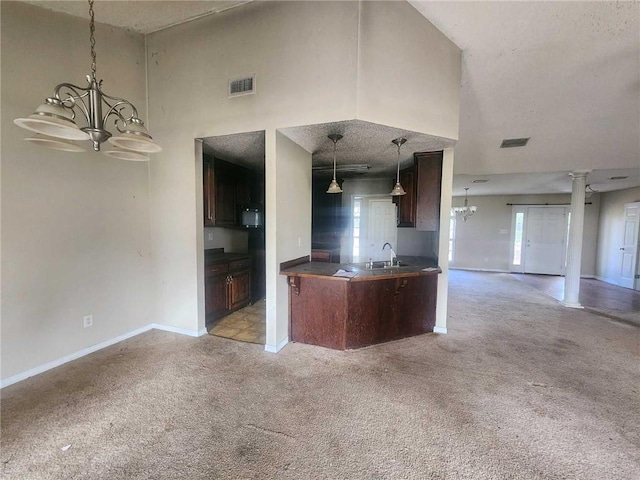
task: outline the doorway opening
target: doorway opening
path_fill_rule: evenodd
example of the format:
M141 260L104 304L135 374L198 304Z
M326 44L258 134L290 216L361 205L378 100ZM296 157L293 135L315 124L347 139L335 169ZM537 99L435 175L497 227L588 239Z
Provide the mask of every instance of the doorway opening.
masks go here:
M250 343L265 344L266 326L266 302L265 209L265 131L260 131L202 138L202 151L204 244L204 300L207 331L213 335Z

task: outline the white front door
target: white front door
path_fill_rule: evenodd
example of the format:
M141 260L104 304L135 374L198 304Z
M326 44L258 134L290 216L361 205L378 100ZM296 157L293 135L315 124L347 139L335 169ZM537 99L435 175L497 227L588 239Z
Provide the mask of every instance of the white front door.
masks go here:
M560 275L564 273L564 267L567 226L566 209L562 207L529 207L527 210L525 247L524 252L524 273Z
M625 211L623 237L623 244L619 247L620 251L620 272L618 284L623 287L634 289L637 262L638 244L638 235L640 223L639 219L640 215L640 203L625 204Z
M391 198L386 198L382 199L367 199L368 215L366 240L368 243L368 258L375 260L388 260L390 256L388 249L383 252L382 247L388 241L396 251L397 229L396 205L392 203Z

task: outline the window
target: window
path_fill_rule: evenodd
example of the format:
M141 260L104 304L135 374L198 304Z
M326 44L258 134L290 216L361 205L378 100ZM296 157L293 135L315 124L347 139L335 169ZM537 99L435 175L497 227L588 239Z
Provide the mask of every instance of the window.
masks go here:
M513 261L513 265L521 265L522 255L522 243L523 239L524 219L524 212L517 212L515 219L514 251Z
M455 214L452 214L450 218L449 241L448 261L453 263L454 255L455 241L456 223L456 219Z
M360 250L360 232L361 210L361 197L355 197L353 204L352 244L352 254L354 262L359 262Z

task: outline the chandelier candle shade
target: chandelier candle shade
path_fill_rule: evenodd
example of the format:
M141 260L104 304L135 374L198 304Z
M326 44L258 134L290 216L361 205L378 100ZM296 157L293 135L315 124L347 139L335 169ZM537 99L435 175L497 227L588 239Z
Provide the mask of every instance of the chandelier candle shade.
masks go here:
M468 218L470 218L477 210L477 206L468 206L468 200L467 193L469 189L467 186L465 189L465 198L463 207L453 207L453 211L466 222Z
M336 177L336 146L338 141L344 137L339 134L331 134L327 137L333 141L334 145L333 152L333 179L330 184L326 193L334 194L338 193L342 193L342 189L337 182Z
M162 148L154 142L141 119L135 106L127 100L105 94L102 90L102 80L98 81L96 77L95 26L93 6L95 0L89 0L90 30L91 74L87 75L88 87L81 87L68 83L63 83L56 86L52 97L48 97L30 117L14 119L15 124L39 135L24 139L35 144L72 153L86 150L74 141L91 141L93 150L100 151L101 145L108 140L115 148L104 152L107 156L125 160L149 160L148 154L160 152ZM113 120L116 132L115 136L103 127L109 120ZM78 111L85 120L87 126L79 127L75 121Z
M397 160L397 179L396 183L394 187L390 193L391 196L399 196L406 195L406 191L403 188L400 183L399 170L400 172L400 150L402 145L407 141L406 138L399 137L391 141L397 146L398 159Z

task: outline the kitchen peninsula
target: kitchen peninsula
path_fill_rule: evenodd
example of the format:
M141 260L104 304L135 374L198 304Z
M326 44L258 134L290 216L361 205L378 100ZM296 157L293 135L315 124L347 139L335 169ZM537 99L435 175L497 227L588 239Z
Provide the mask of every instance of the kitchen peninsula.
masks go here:
M288 276L290 312L290 335L292 341L342 350L358 348L416 335L432 332L435 324L437 284L437 274L442 271L433 260L425 257L407 257L399 256L400 266L373 268L366 268L364 264L333 264L309 261L308 256L282 264L280 274Z

